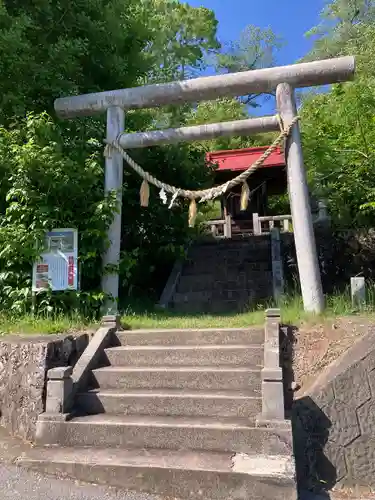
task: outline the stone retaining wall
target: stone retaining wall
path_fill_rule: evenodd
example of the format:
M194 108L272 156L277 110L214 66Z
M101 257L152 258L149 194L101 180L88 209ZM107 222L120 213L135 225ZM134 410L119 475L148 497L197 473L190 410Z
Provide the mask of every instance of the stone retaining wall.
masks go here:
M343 487L352 486L375 486L375 327L369 333L355 343L346 353L324 370L304 396L295 401L293 409L293 418L296 462L300 485L311 489L328 489L334 485Z
M0 341L0 425L4 427L13 435L31 442L34 438L36 422L39 414L45 411L46 372L52 367L74 365L88 344L89 334L80 334L73 336L8 336Z

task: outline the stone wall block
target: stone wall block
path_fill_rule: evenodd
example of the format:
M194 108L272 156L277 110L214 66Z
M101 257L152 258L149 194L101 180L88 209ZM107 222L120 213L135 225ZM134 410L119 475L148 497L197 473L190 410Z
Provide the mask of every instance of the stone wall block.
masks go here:
M362 434L375 437L375 400L373 399L364 404L364 405L357 409L357 415L361 431Z
M0 341L0 424L4 427L13 435L30 442L34 439L37 419L39 415L45 411L46 397L46 374L49 369L59 366L67 366L71 359L79 358L88 342L88 336L86 333L75 336L59 336L55 335L45 336L8 336Z
M355 409L349 405L336 400L334 404L326 408L325 412L331 423L329 435L329 441L335 442L335 445L344 447L359 437L361 433Z
M335 464L336 474L336 481L340 481L347 476L348 472L345 455L345 448L337 445L332 445L327 448L325 455L331 464Z
M338 375L334 381L334 389L336 397L336 400L347 403L352 407L358 408L359 407L371 398L370 388L365 367L359 362L348 368L345 372Z
M368 372L368 378L370 386L371 394L372 394L372 398L375 399L375 370L371 370L373 371Z
M375 437L371 437L365 434L364 434L348 446L345 451L346 457L346 461L348 465L349 474L345 480L344 484L348 486L354 485L367 486L375 486Z

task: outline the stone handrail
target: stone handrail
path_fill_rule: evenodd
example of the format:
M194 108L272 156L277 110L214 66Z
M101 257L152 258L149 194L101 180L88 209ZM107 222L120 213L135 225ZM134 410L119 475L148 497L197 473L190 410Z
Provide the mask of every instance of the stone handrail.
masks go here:
M264 353L264 366L262 370L262 412L261 416L258 420L258 424L266 423L270 421L284 421L285 417L284 400L283 374L280 357L280 327L281 315L279 309L267 309L266 314Z
M275 226L275 222L282 222L282 229L281 227L282 232L290 232L290 223L292 220L292 215L265 216L261 216L257 213L253 213L253 229L254 235L260 235L265 233L269 233ZM268 223L268 230L264 231L262 227L262 223Z
M230 239L232 236L232 220L230 215L228 215L223 219L212 220L204 222L204 225L209 226L211 230L212 235L216 238L224 237L225 238ZM223 236L220 236L219 233L218 228L223 225Z
M74 367L58 367L48 370L47 375L46 407L45 412L39 416L39 421L53 418L56 420L67 420L72 410L75 396L78 392L87 386L88 377L92 369L97 365L101 355L108 344L111 334L115 332L119 326L118 318L114 316L103 316L101 327L95 332L86 348L78 360Z

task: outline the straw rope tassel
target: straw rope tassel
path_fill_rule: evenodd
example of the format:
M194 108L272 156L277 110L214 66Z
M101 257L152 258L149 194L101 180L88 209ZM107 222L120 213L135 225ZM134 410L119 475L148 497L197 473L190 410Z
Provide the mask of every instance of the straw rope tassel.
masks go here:
M189 207L189 227L194 228L197 215L197 205L195 199L191 199Z
M242 185L241 195L240 204L240 210L242 211L246 211L248 207L248 205L250 194L250 189L248 183L245 181Z
M149 203L149 199L150 191L149 183L145 180L143 180L140 190L140 203L141 207L148 207Z

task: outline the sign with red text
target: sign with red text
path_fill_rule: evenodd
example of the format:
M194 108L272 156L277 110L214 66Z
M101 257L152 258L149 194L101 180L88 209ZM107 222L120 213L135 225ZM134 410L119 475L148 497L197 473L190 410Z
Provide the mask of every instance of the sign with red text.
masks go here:
M78 234L77 229L65 228L63 229L55 229L47 233L45 239L45 246L40 258L37 262L35 262L33 268L32 291L36 292L48 289L54 291L77 290L78 286Z

